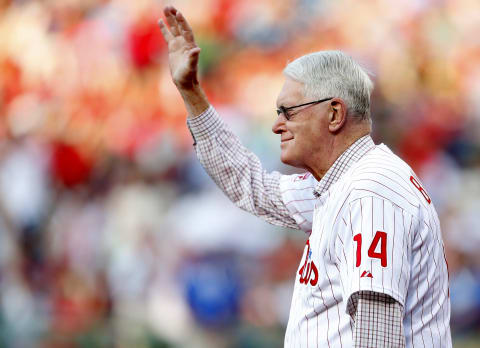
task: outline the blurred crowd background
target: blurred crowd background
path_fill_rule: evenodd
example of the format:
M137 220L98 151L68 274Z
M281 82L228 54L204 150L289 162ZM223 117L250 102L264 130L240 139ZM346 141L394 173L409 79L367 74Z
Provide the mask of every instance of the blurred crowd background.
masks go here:
M0 347L282 347L295 274L307 236L302 232L273 227L233 207L204 173L195 158L181 99L170 79L165 45L156 24L164 5L175 4L190 21L202 50L200 63L202 83L212 103L247 146L259 156L267 169L293 173L279 162L279 139L270 130L275 117L275 100L283 82L282 70L286 63L303 54L322 49L343 49L369 69L376 84L373 98L374 140L387 144L417 171L435 204L441 220L449 265L454 347L480 347L480 3L476 0L352 0L330 1L298 0L181 0L164 2L155 0L0 0Z

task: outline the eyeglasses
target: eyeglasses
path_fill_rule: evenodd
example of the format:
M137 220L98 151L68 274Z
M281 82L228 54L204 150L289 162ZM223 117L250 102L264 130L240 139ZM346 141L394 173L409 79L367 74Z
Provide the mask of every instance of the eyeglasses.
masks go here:
M287 120L290 120L292 116L296 115L294 114L289 113L289 111L299 107L310 105L318 104L329 100L333 99L333 97L329 98L327 98L311 102L293 106L289 107L280 106L276 111L278 116L281 114L283 114Z

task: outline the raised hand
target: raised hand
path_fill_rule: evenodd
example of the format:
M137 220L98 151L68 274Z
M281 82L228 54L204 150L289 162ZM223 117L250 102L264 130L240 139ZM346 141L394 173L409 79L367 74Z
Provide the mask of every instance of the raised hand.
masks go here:
M200 48L196 45L192 29L182 14L172 6L165 7L164 12L169 28L165 24L161 18L158 23L164 38L168 45L168 49L169 65L173 81L180 91L191 89L198 85L198 63Z

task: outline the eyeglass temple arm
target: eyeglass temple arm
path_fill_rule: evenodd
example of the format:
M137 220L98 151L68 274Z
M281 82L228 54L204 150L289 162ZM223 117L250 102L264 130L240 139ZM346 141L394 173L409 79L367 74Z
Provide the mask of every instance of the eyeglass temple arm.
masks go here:
M317 103L320 103L334 98L326 98L324 99L323 99L311 102L306 103L285 108L286 107L280 107L283 108L285 110L289 110L300 107Z

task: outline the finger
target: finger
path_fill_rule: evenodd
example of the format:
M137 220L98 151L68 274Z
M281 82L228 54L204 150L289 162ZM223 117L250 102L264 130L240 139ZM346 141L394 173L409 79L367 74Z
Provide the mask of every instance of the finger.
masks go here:
M176 19L180 29L183 37L184 37L187 42L194 43L194 36L193 31L189 24L186 20L182 13L177 11L176 15Z
M173 36L167 28L163 20L161 19L159 19L158 24L160 28L162 34L164 38L167 43L174 38Z
M164 11L165 16L168 24L170 28L170 31L173 36L177 36L181 35L181 33L176 17L177 10L175 8L171 7L166 7Z

